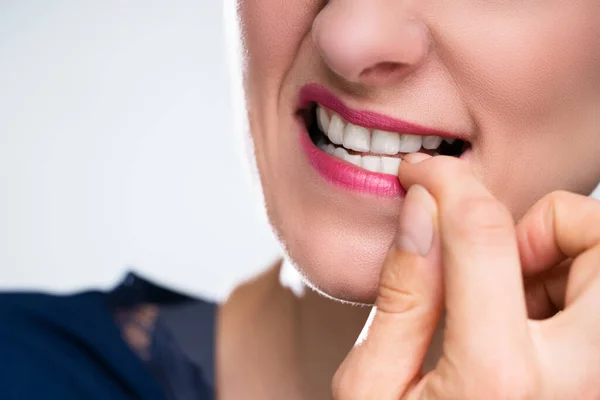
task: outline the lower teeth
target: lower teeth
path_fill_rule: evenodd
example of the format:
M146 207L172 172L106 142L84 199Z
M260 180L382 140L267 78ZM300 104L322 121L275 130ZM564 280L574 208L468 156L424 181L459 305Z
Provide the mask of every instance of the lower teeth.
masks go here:
M382 156L350 154L344 147L337 147L331 144L320 144L319 148L325 152L350 163L372 172L390 174L396 176L402 158Z

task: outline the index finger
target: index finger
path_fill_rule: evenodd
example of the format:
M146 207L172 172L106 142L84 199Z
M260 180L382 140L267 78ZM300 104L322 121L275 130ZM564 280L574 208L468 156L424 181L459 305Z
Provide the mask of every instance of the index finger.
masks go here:
M477 357L489 354L491 349L508 355L522 349L529 337L522 277L513 218L507 209L497 201L475 176L470 167L465 161L450 157L438 156L411 165L410 158L401 164L398 177L403 186L408 187L417 184L425 187L437 201L439 210L439 226L441 238L447 313L447 330L453 341L459 341L462 349L469 349L469 354Z

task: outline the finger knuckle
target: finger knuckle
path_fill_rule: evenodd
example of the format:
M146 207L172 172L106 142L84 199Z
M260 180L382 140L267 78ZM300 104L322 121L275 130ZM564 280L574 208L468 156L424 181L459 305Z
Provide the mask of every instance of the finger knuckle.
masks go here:
M395 285L391 284L386 280L382 280L379 286L379 295L375 304L378 310L391 314L404 314L413 311L418 311L422 306L424 302L423 297L418 291L408 290L402 288Z
M554 218L558 212L559 215L564 206L568 206L574 198L575 194L565 191L560 190L558 191L554 191L546 195L540 200L536 204L542 207L544 211L544 215Z
M514 237L514 220L507 208L493 198L481 197L477 197L465 200L456 205L456 211L449 214L449 218L448 222L452 224L457 234L470 241L479 242L494 242Z
M550 203L561 203L565 201L568 201L577 195L574 194L570 192L562 190L557 190L545 195L542 201L546 200Z
M392 248L388 254L379 279L378 296L375 304L378 310L392 314L405 313L422 308L425 304L427 299L420 286L416 285L410 284L410 277L406 274L407 269L413 269L422 267L423 260L416 256L404 254L393 248Z
M600 222L600 201L590 197L566 191L554 191L543 198L540 203L544 204L549 213L553 214L554 219L559 223L564 219L568 219L569 212L568 211L573 209L574 206L577 207L577 212L585 216L585 220L591 225L596 224Z
M358 376L342 366L335 374L332 380L331 387L331 391L333 400L363 400L371 398L369 393L368 384Z
M351 389L347 383L348 380L345 375L339 369L334 376L332 380L331 388L332 394L332 398L335 400L350 400Z

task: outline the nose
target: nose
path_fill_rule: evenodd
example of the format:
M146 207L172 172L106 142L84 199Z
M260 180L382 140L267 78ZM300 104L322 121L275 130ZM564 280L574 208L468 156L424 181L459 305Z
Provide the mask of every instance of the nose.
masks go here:
M331 0L315 19L312 32L314 42L324 61L333 71L348 81L361 84L376 84L380 85L394 83L404 78L422 64L429 51L430 41L426 24L411 14L402 1L376 0Z

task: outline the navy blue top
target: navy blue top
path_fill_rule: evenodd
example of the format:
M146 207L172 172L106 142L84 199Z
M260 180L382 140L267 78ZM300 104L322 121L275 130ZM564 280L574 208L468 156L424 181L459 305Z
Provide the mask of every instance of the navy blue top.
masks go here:
M214 398L214 337L216 304L190 298L150 283L133 274L129 274L120 286L109 292L88 292L66 296L60 296L30 293L0 293L0 398L4 400L73 400L77 399L94 400L208 400Z

